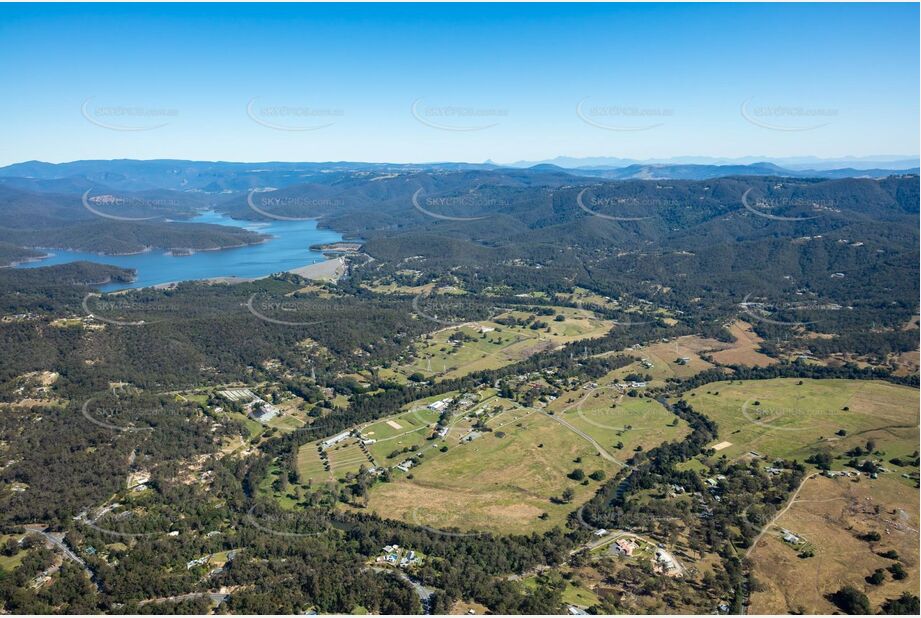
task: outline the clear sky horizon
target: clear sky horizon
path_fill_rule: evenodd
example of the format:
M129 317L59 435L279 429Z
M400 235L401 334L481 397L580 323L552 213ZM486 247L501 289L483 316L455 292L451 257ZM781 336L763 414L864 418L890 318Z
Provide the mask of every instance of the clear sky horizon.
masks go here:
M0 76L7 96L0 97L0 165L35 159L54 162L115 158L247 161L513 161L576 157L666 158L679 156L742 157L918 156L919 148L919 4L870 4L689 4L301 5L283 4L37 5L0 4Z

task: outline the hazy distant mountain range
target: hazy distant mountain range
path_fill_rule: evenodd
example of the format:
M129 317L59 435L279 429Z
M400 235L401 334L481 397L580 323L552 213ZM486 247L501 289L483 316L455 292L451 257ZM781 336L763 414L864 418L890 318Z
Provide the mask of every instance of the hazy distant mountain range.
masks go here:
M0 168L0 184L16 189L37 192L69 193L105 189L128 191L167 190L213 194L230 194L257 188L280 188L306 183L326 183L334 174L347 173L368 176L428 172L446 172L518 169L540 173L553 172L575 176L622 180L703 180L731 176L774 176L796 178L881 178L920 171L918 159L888 157L827 160L806 157L776 161L724 160L686 157L659 161L638 161L613 158L576 159L560 157L548 162L519 162L511 164L446 162L412 164L359 162L272 162L256 163L171 160L87 160L56 164L34 161L19 163Z
M919 156L880 155L879 156L859 157L822 158L809 156L799 157L780 157L754 156L731 158L692 156L664 158L640 159L609 157L586 157L582 158L558 157L549 160L521 161L507 164L508 167L529 167L541 164L550 164L570 169L605 168L620 168L638 165L699 165L716 166L757 165L772 164L790 170L831 170L845 168L857 170L884 169L910 169L919 167Z

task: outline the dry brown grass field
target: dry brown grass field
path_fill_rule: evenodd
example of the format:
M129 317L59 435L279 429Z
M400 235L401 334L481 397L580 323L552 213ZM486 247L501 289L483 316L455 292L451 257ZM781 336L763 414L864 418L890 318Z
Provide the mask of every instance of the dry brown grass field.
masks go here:
M790 509L779 518L751 554L755 577L760 583L759 590L752 595L750 613L780 614L789 613L831 614L838 610L825 596L850 584L868 595L874 612L886 598L896 598L904 591L918 592L919 584L919 515L918 490L892 477L882 477L878 480L816 477L808 480ZM897 582L887 571L885 583L876 587L864 579L878 568L885 568L896 562L877 555L888 550L896 550L909 577ZM782 527L807 540L816 555L810 558L799 558L797 550L784 542L779 535ZM878 531L882 538L879 542L868 542L857 537L871 531Z
M753 331L752 325L740 320L734 322L728 329L737 341L730 344L721 344L722 349L712 353L712 359L721 364L736 364L750 366L768 366L778 361L758 351L763 340Z

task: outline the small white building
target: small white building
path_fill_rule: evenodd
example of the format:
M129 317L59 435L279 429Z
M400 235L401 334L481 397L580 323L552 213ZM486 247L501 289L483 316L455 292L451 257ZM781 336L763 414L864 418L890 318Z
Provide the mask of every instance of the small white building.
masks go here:
M322 448L328 448L348 438L350 434L349 430L341 433L328 439L321 443Z

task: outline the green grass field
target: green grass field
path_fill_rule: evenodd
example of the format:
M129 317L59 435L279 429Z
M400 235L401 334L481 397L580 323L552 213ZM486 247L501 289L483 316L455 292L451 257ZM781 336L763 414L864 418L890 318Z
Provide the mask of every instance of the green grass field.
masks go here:
M619 469L618 465L601 457L595 447L584 438L538 410L518 408L507 410L489 420L488 425L492 430L471 441L451 445L446 453L430 451L421 465L411 470L412 479L402 475L393 482L377 485L371 492L369 509L383 516L440 528L455 527L465 530L489 530L499 532L520 532L548 529L555 525L564 525L567 514L597 491L599 483L594 480L585 485L566 477L574 468L583 468L586 474L601 469L609 477ZM572 489L576 495L570 504L555 504L550 498L559 497L566 488ZM541 513L548 513L545 519L540 518Z
M450 395L446 395L425 400L416 405L417 409L413 409L391 417L386 418L366 426L362 430L362 435L378 442L389 441L408 432L421 432L427 425L433 425L437 420L440 414L424 406L432 399L436 400L445 398Z
M280 477L282 472L281 468L277 463L273 463L270 467L268 473L259 483L258 490L260 494L272 497L283 509L294 509L297 503L296 500L286 493L277 492L273 486ZM289 485L289 490L293 490L293 487Z
M249 434L250 439L260 435L265 431L265 427L258 422L246 415L236 412L228 412L227 414L229 417L244 423Z
M705 414L720 425L717 443L730 442L729 446L719 449L717 456L725 455L732 459L753 451L765 456L803 460L817 451L826 450L837 455L873 439L888 457L907 455L918 448L918 390L885 382L835 379L819 380L783 379L710 383L683 396L696 410ZM835 435L840 430L845 430L846 436Z
M28 551L23 549L19 551L11 556L0 555L0 570L11 572L19 566L28 553ZM9 539L18 540L19 536L9 535L0 535L0 545L5 545Z
M407 473L394 470L393 481L373 486L367 507L381 516L439 528L517 532L546 529L565 524L568 513L592 496L602 481L589 480L584 484L567 476L578 467L587 475L600 470L607 479L618 472L637 446L646 449L686 436L689 427L654 400L620 395L612 388L599 389L597 399L588 387L564 394L546 409L528 408L497 396L493 388L479 391L480 401L452 418L450 431L444 439L428 440L438 415L423 407L438 397L416 402L398 415L362 427L362 435L379 441L368 447L378 465L392 467L414 455L421 461ZM339 459L356 470L362 459L348 455L348 442L327 451L337 478L347 468ZM300 466L303 475L324 478L314 444L302 448ZM480 412L491 431L474 432L474 412ZM565 489L571 489L575 494L569 503L559 501ZM387 458L388 454L415 445L416 450ZM580 408L572 404L587 395ZM618 406L612 408L612 395Z
M586 608L596 605L600 602L600 598L593 592L583 585L574 585L571 580L567 580L562 595L562 601L566 604ZM525 588L536 589L538 582L538 575L532 575L521 580Z
M391 466L401 462L403 457L388 459L387 455L393 451L414 445L420 447L430 443L427 439L431 434L439 414L425 407L428 403L451 395L448 394L415 402L405 411L397 415L378 420L361 428L364 438L376 440L374 444L367 445L368 450L378 465ZM299 448L297 461L298 473L303 482L321 483L336 478L342 478L349 473L356 473L362 465L371 468L371 463L360 449L357 439L351 437L327 449L332 474L326 472L317 450L317 444L320 440L303 445Z
M342 443L331 448L326 451L329 458L331 471L334 477L339 478L343 478L349 473L356 473L363 465L366 469L372 467L370 462L367 457L361 449L357 441L351 440Z
M273 427L284 433L290 432L304 426L305 424L301 419L293 415L285 414L272 419L267 423L269 427Z
M590 435L605 447L610 447L618 442L623 443L619 458L616 451L611 451L617 458L628 459L637 445L647 450L664 442L682 438L689 432L688 425L666 410L663 406L653 399L618 396L615 388L599 389L584 399L581 405L577 405L563 412L558 412L564 419ZM671 425L677 419L679 424Z
M297 470L300 481L304 484L311 480L314 484L325 482L330 480L330 474L326 472L322 461L319 456L315 443L310 443L300 447L298 451L297 460Z
M478 322L476 327L468 326L444 329L434 334L430 339L422 338L417 343L418 356L413 362L399 367L398 371L407 376L417 372L429 377L455 378L480 370L495 369L527 357L542 348L553 347L587 338L601 336L610 329L611 323L598 319L590 318L588 312L558 306L554 310L566 318L560 322L555 321L552 316L539 316L551 330L533 330L526 326L506 326L490 321ZM450 336L459 331L473 339L456 346L449 340ZM523 319L532 314L524 311L512 311L501 315ZM481 332L480 327L493 330Z

